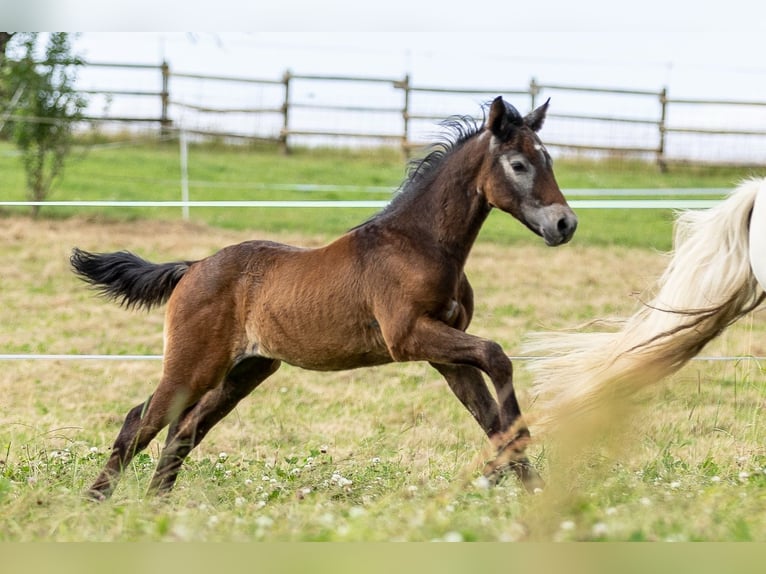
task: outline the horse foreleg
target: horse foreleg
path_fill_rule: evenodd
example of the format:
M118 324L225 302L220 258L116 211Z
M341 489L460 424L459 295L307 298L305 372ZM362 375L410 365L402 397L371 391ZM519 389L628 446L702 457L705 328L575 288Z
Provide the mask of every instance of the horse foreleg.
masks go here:
M243 398L249 394L264 380L278 369L280 362L274 360L255 357L241 362L228 374L220 385L209 391L192 407L185 412L171 427L156 470L148 489L150 493L159 494L168 492L172 489L184 460L188 455L204 438L211 429L230 412Z
M449 365L432 363L433 367L445 378L451 390L471 414L490 438L495 436L502 432L497 403L490 393L479 370L473 367L462 365Z
M486 373L493 385L497 395L499 428L511 438L501 448L507 454L500 460L503 464L487 470L492 476L505 465L514 470L528 490L533 491L541 487L541 481L524 454L529 438L529 432L521 418L521 413L512 384L513 370L511 362L500 345L495 342L468 334L433 318L420 316L414 323L403 320L387 322L380 321L382 331L392 357L398 361L411 361L426 360L433 364L459 366L473 366ZM475 387L484 386L483 380L479 385L474 375L468 382L460 383L458 375L452 375L454 385L471 385ZM408 325L408 329L402 329L402 325Z
M485 465L484 473L491 481L496 482L509 471L515 472L527 490L533 492L543 486L542 480L524 453L530 434L523 427L516 430L514 423L520 422L520 413L512 392L513 401L507 397L500 407L489 391L479 369L464 365L449 365L432 363L432 366L444 376L452 391L477 421L497 450L496 457ZM509 429L503 424L502 420L513 421Z
M492 438L498 449L498 453L495 459L487 463L484 470L484 475L496 482L510 469L514 471L528 490L534 492L543 488L544 484L543 480L528 460L524 453L531 439L530 433L522 418L520 408L510 379L502 385L496 387L500 408L500 419L506 422L503 431Z

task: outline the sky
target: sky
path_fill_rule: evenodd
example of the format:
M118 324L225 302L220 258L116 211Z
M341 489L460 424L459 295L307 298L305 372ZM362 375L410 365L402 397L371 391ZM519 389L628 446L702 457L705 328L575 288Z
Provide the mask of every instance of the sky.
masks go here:
M657 88L668 85L677 97L766 98L766 5L738 0L689 10L691 3L649 0L641 2L548 0L531 9L513 8L521 3L508 2L493 9L480 4L442 2L439 10L416 7L421 3L390 0L368 4L378 8L355 26L346 26L338 3L308 2L295 10L303 16L292 20L277 12L255 20L250 31L182 33L151 31L140 34L84 33L78 42L91 59L154 62L166 58L179 70L263 77L279 76L286 68L299 72L336 73L401 76L408 73L424 84L455 85L515 85L534 76L551 83L599 84L611 87ZM307 21L306 11L318 12L316 21ZM408 14L395 20L394 13Z
M756 0L728 0L724 2L584 0L496 1L469 2L450 0L390 0L373 2L340 0L219 0L203 3L196 0L134 0L129 3L94 0L4 0L0 5L0 18L6 28L33 29L22 24L67 31L100 30L108 34L83 34L80 44L92 58L156 61L166 56L177 68L270 76L287 68L356 73L363 67L370 75L411 73L424 83L472 84L478 79L508 84L508 77L537 75L553 82L574 80L632 87L670 85L682 95L705 93L713 96L746 94L750 97L766 93L766 5ZM246 31L189 34L167 32L177 30L242 29ZM134 42L114 32L145 30ZM731 78L738 79L738 87L728 85Z

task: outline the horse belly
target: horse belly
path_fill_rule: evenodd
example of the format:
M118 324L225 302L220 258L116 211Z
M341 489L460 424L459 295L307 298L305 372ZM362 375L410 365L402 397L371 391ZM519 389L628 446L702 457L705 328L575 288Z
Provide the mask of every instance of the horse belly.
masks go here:
M259 354L280 360L291 365L311 370L324 371L331 371L344 370L390 363L392 359L385 345L373 345L365 344L363 339L355 340L353 334L347 339L343 340L307 338L302 335L293 337L282 336L277 340L265 338L259 344Z
M289 364L313 370L341 370L383 364L392 360L371 310L372 305L361 286L361 270L351 248L343 241L339 240L327 247L313 250L272 250L266 258L262 253L252 267L256 280L249 282L246 296L249 302L246 323L246 330L251 349L257 349L258 354L281 360Z
M281 360L286 363L310 370L334 371L384 364L393 361L385 344L376 321L372 318L362 318L340 313L333 315L322 313L316 310L301 310L300 305L291 308L283 308L279 311L264 309L251 326L249 337L252 345L258 354Z

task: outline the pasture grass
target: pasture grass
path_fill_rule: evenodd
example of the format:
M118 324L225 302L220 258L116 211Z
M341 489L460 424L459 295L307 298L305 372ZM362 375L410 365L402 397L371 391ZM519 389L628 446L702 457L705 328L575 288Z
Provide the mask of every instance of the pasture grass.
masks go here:
M152 393L162 367L157 361L5 361L0 376L0 541L522 541L765 540L763 377L758 363L695 361L672 378L646 391L628 413L621 411L599 439L562 453L561 444L541 439L529 452L550 484L543 495L528 496L512 478L491 489L480 479L480 467L491 454L480 430L434 371L420 363L330 374L311 373L286 366L241 403L190 456L171 495L158 500L144 497L163 436L133 461L111 501L94 505L80 496L103 465L126 411ZM317 246L372 214L364 210L193 209L191 222L179 222L180 210L44 208L41 220L28 219L15 208L1 213L0 350L5 353L161 354L163 312L131 313L98 299L66 269L71 246L100 251L130 249L154 261L201 258L225 245L254 237ZM582 210L578 234L570 245L552 250L501 213L491 215L467 268L478 302L472 332L499 341L510 355L517 354L524 332L573 326L597 317L630 313L639 293L666 264L657 250L669 249L672 214L663 210ZM291 182L396 188L405 174L405 160L394 150L299 150L287 157L270 148L193 145L190 151L191 199L306 199L308 193L276 191L258 185ZM178 144L111 140L101 147L82 146L68 166L51 199L179 199ZM555 165L561 188L606 188L730 187L753 172L701 167L675 167L663 174L652 165L624 160L603 162L559 159ZM759 311L728 330L702 354L766 355L766 317ZM14 200L25 198L20 159L8 144L0 141L0 198ZM390 192L312 192L311 199L387 199ZM533 403L523 359L515 362L517 392L526 411Z
M191 144L189 152L189 190L191 200L388 200L406 176L407 163L398 150L390 148L359 149L297 149L288 156L269 146L229 146L214 144ZM181 200L179 143L126 136L127 140L83 141L70 158L62 179L55 184L50 200ZM766 175L766 171L700 166L673 166L664 174L654 164L622 158L598 161L581 158L557 158L555 168L561 189L597 189L702 187L731 188L748 175ZM367 219L375 210L364 208L330 209L252 208L237 209L192 208L191 220L235 230L255 229L271 233L294 232L333 237ZM673 215L669 210L580 210L580 224L576 240L589 245L620 245L669 250ZM180 216L181 208L87 208L43 207L43 216L61 218L88 214L94 218L123 221L143 219L173 219ZM3 174L0 197L9 200L23 200L26 194L21 159L9 143L0 141L0 170ZM535 240L522 225L509 224L506 214L492 212L480 235L484 240L506 245L532 244ZM345 191L287 191L269 186L285 183L352 186ZM363 191L367 187L382 187L382 192ZM17 213L23 208L12 208Z
M336 373L314 373L285 366L239 405L187 459L174 492L158 500L144 496L163 436L132 462L112 499L100 505L81 497L102 466L128 409L144 400L154 389L162 367L158 361L21 361L5 361L0 376L0 541L583 541L766 541L766 453L764 449L764 377L756 361L727 362L695 361L669 380L648 389L595 440L567 452L549 439L534 443L529 452L550 485L543 494L526 495L513 477L490 489L480 477L481 465L491 454L480 430L433 369L418 363ZM3 270L0 276L0 350L23 353L162 353L162 311L128 312L95 297L67 268L68 251L75 245L92 250L130 249L156 261L201 257L224 245L251 238L256 232L154 219L129 222L78 217L33 220L19 215L0 219ZM664 268L665 258L651 249L621 246L606 248L576 242L553 250L533 241L510 246L480 240L467 265L478 303L471 332L497 340L514 356L526 331L567 327L596 317L631 313L638 293ZM760 310L729 329L702 354L765 355L766 316ZM325 235L259 231L256 235L309 246L323 244ZM532 401L524 360L516 360L516 385L522 406L528 411Z

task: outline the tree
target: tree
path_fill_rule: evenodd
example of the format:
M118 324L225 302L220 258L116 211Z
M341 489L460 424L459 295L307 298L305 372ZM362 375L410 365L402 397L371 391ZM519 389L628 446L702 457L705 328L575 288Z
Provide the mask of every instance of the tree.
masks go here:
M14 32L0 32L0 68L2 68L6 50L6 48L10 41L16 33Z
M10 109L9 102L12 96L8 94L9 89L10 77L6 63L6 51L11 39L18 33L12 32L0 32L0 136L2 136L3 128L5 124L5 116L9 113Z
M39 35L35 33L23 33L19 48L19 58L7 57L5 62L6 74L9 79L6 91L18 97L13 115L13 126L12 137L21 152L26 175L29 200L39 202L47 199L54 181L61 174L72 144L74 124L81 119L87 101L74 87L77 71L83 60L73 55L69 35L65 33L51 33L48 39L43 59L38 62L34 55ZM33 215L38 215L41 206L33 206Z

